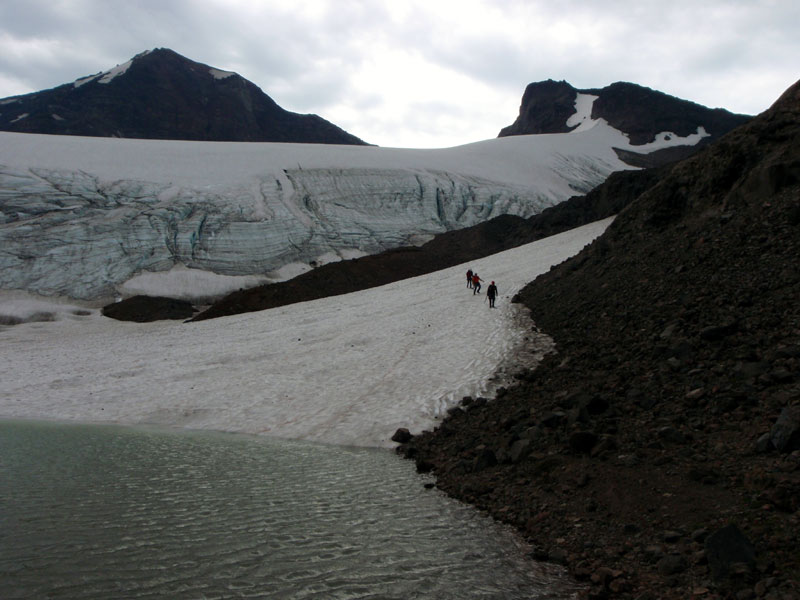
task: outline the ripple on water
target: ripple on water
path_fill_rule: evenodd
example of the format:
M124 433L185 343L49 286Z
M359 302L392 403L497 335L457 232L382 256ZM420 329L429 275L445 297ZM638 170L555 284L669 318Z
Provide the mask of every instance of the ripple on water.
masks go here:
M194 432L169 432L116 427L0 422L0 588L3 598L184 598L399 599L570 598L576 590L559 572L525 560L522 546L511 532L437 492L425 490L412 465L383 450L335 447L243 436Z

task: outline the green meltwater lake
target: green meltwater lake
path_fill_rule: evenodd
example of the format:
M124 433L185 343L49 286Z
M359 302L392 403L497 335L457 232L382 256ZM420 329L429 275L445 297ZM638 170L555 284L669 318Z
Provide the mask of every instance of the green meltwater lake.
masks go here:
M340 447L228 434L102 426L0 421L0 596L5 600L24 598L104 599L137 598L180 599L223 598L337 599L376 599L572 598L576 589L561 573L525 558L525 548L512 532L470 508L423 487L426 480L415 472L412 464L385 450Z

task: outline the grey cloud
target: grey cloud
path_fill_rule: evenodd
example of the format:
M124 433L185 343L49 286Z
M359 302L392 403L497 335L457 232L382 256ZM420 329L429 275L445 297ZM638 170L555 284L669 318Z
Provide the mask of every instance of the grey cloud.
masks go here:
M501 5L509 18L507 24L461 26L461 13L431 18L424 4L412 5L406 19L393 19L383 3L358 0L338 0L311 14L303 3L253 2L237 5L209 0L69 0L5 0L0 3L0 81L14 80L31 91L51 87L109 68L148 48L169 47L193 60L242 74L290 111L315 113L326 118L336 106L371 114L387 129L416 129L425 133L454 127L453 123L477 118L495 108L475 107L462 88L452 102L432 97L430 102L406 107L403 114L381 114L385 89L356 89L351 77L383 47L404 50L508 97L520 98L527 83L548 78L565 79L578 88L601 87L620 80L632 81L694 101L745 112L762 110L799 76L796 61L800 51L796 25L800 20L800 2L710 0L701 4L694 1L567 0L557 3L532 0L513 0L485 5L495 12ZM392 74L414 83L414 72ZM510 114L498 127L509 124L516 115ZM761 86L747 85L747 79L761 81ZM336 123L352 131L358 126ZM366 139L374 134L355 132Z

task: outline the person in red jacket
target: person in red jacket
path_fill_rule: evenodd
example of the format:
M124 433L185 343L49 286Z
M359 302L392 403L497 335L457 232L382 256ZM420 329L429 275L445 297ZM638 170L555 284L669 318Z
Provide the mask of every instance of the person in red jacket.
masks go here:
M480 279L477 273L473 273L472 279L473 285L473 294L479 294L480 292L482 279Z

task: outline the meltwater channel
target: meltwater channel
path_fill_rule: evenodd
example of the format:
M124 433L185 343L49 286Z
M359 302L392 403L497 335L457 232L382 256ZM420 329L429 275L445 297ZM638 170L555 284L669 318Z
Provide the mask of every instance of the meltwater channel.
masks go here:
M489 599L572 598L577 590L561 572L526 559L524 546L511 531L435 490L427 490L412 464L385 450L349 448L228 434L102 426L0 421L0 598L100 599L145 598L172 599L235 598L318 599Z

